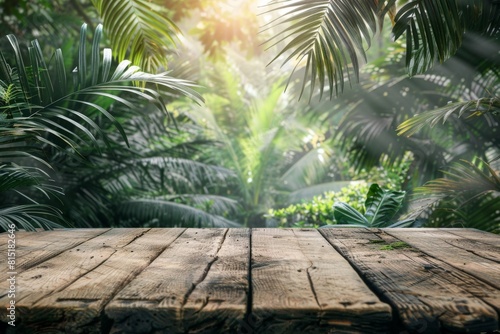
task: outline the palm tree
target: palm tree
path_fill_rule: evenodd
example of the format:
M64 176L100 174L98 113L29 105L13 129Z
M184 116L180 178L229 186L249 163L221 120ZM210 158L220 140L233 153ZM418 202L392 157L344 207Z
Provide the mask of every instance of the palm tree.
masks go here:
M73 80L68 80L61 50L56 51L53 64L47 66L38 43L34 40L28 51L30 57L26 61L14 35L7 36L13 54L1 53L0 58L1 156L0 190L3 196L0 218L1 227L13 222L25 228L52 227L51 218L62 218L59 202L43 202L41 195L52 199L61 194L61 188L57 187L49 175L58 175L60 184L73 195L74 203L85 204L79 217L77 209L71 218L76 225L87 219L96 223L108 214L116 203L140 203L139 192L130 192L139 182L152 184L160 178L176 175L187 190L203 185L205 189L227 177L224 169L176 157L157 157L161 150L149 150L155 137L149 137L154 130L129 137L126 133L126 127L136 127L141 118L140 112L130 112L151 109L162 115L167 115L164 102L165 94L184 95L200 103L200 96L190 88L191 83L161 74L149 74L125 61L113 66L111 50L105 48L101 61L99 43L103 27L97 27L92 44L89 65L86 50L87 27L82 25L78 66L72 71ZM186 224L199 224L206 223L227 225L232 223L214 215L230 209L233 202L206 193L199 197L184 192L174 193L157 192L154 199L151 193L145 199L157 204L155 214L143 209L143 215L159 216L158 207L168 208L170 217L159 224L179 218L183 210L192 218ZM211 214L192 207L206 202L211 200ZM38 192L23 192L20 187L30 187ZM189 148L189 141L180 141L179 147ZM72 207L63 207L63 211L71 211ZM156 135L161 131L161 126L157 126ZM197 175L198 183L190 179ZM14 191L19 197L9 196ZM142 82L143 87L133 85ZM134 155L139 150L142 154Z
M207 156L213 164L222 165L233 170L236 175L235 183L228 195L238 200L242 208L240 220L251 226L261 226L264 221L263 215L272 207L287 203L294 191L323 182L330 166L328 152L328 148L323 149L317 137L322 135L309 122L300 118L301 104L291 105L288 96L282 94L283 88L283 79L273 68L267 68L262 58L245 59L235 52L227 50L227 62L206 62L199 68L210 69L209 73L201 74L202 81L206 82L204 95L205 105L195 108L188 102L176 101L169 106L172 110L185 112L200 125L207 129L207 136L221 144L207 151ZM270 83L262 86L262 82Z
M413 79L396 78L370 89L368 96L357 95L357 102L351 104L351 111L346 113L341 131L347 135L344 140L353 144L356 162L360 165L372 164L387 154L394 160L407 150L415 152L420 149L423 153L413 168L419 175L425 167L429 176L439 176L436 172L452 162L464 157L470 161L478 157L494 163L500 151L496 131L498 120L498 103L500 74L498 57L500 28L500 4L495 1L459 1L447 0L427 1L423 0L401 1L399 10L395 10L396 1L383 1L363 2L319 0L306 2L300 1L276 2L271 9L285 12L273 25L286 27L272 39L283 39L288 42L275 58L287 62L294 58L304 67L304 77L300 96L308 85L312 97L317 86L320 97L326 89L330 96L342 92L346 79L360 79L360 60L366 60L365 48L370 45L377 28L376 20L389 12L393 25L392 31L396 39L403 39L406 67ZM388 106L401 91L409 87L418 88L414 81L421 81L428 88L434 86L434 94L424 90L403 113L401 106ZM475 194L481 206L494 210L499 197L490 193L485 194L484 189ZM439 187L432 183L424 189L454 198L458 193L472 195L453 187ZM447 121L441 130L435 128L431 131L423 127L427 124L435 125L440 121ZM480 175L473 163L459 165L470 170L469 175ZM408 138L397 137L394 130L401 122L400 134L414 135ZM375 145L376 150L366 144L378 140L384 145ZM456 171L452 170L449 176L451 184ZM441 186L448 181L439 181L437 185ZM363 109L363 99L369 110ZM386 106L372 109L373 105ZM490 168L491 178L495 175ZM445 64L436 67L437 62Z

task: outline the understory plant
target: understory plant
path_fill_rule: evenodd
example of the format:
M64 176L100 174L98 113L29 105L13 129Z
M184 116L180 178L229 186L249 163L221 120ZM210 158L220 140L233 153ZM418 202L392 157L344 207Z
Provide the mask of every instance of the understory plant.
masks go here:
M319 196L314 196L311 201L293 204L281 209L270 209L265 216L267 226L290 227L318 227L331 224L335 224L334 209L334 203L341 201L350 203L351 206L357 210L363 210L365 195L368 191L368 183L362 182L355 182L337 192L331 191Z
M332 226L339 226L344 225L360 227L398 227L411 226L414 220L407 220L399 222L393 222L393 219L402 207L406 192L402 191L387 190L383 189L377 184L372 184L369 188L363 210L359 210L344 202L336 202L334 205L334 216L337 224Z
M343 227L347 226L358 227L408 227L417 225L415 219L409 218L397 222L393 220L402 211L406 192L387 189L382 189L379 185L374 183L369 187L365 182L352 184L338 192L330 192L320 196L314 197L312 201L291 205L285 208L275 210L271 209L266 216L268 226L289 227Z

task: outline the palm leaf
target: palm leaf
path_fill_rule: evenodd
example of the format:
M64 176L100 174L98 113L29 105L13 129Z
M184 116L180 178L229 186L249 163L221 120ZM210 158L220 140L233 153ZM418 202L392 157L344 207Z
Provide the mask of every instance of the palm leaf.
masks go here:
M278 53L271 62L279 60L284 64L295 58L297 65L305 60L305 70L300 96L304 91L306 82L310 82L311 97L317 83L319 83L320 97L327 86L330 97L343 91L346 77L354 76L355 80L360 80L358 75L360 66L359 59L366 59L365 47L371 45L371 39L377 28L377 16L380 11L384 12L393 6L396 1L391 1L384 7L385 0L378 5L378 1L316 0L294 0L282 2L275 1L270 3L276 5L268 12L279 11L281 17L270 23L274 27L285 27L267 42L273 46L285 40L286 44Z
M407 44L406 59L406 64L411 75L424 72L433 66L436 61L443 62L455 54L461 45L466 31L472 32L491 37L497 36L500 31L500 5L494 1L471 0L463 1L435 0L416 0L408 2L398 10L393 31L396 39L405 34Z
M368 192L365 207L366 208L365 215L371 227L377 227L388 226L394 215L398 212L402 205L405 195L405 191L397 191L383 190L376 184L372 184Z
M62 220L61 212L59 210L52 206L40 204L27 204L25 205L18 205L5 208L0 208L0 228L6 231L9 229L9 225L14 224L17 229L23 229L27 231L34 231L38 228L46 229L62 228L63 226L55 222Z
M35 41L29 47L26 60L15 36L11 35L7 37L10 47L11 57L0 54L0 160L16 161L28 157L49 166L55 163L59 171L81 165L83 160L71 152L78 152L87 159L86 163L94 157L89 152L99 154L104 142L112 156L113 149L122 148L121 142L128 139L122 124L124 118L110 111L112 103L116 109L137 110L136 115L145 109L136 101L141 100L166 115L164 99L166 95L188 94L199 102L201 98L190 87L190 83L170 77L166 73L152 74L141 71L129 61L122 61L113 71L110 50L105 48L101 62L99 45L102 26L97 27L88 56L86 45L87 26L83 24L81 31L78 65L72 72L73 80L66 77L62 50L56 50L54 66L50 67L44 61L40 45ZM20 189L27 185L48 195L51 188L44 183L52 181L45 175L34 178L15 170L6 178L2 178L0 184L7 190L15 191L31 203L26 205L13 204L9 207L1 208L1 221L3 225L13 222L31 230L34 226L51 227L50 221L57 221L62 214L52 206L36 202L31 193L24 194ZM65 206L68 215L79 226L100 226L105 218L112 218L109 204L111 199L109 190L104 188L105 183L100 179L85 185L75 193L72 188L74 179L69 178L63 185L70 190L64 201L82 204L78 207ZM144 87L134 86L138 82L146 83ZM124 185L121 190L130 189L130 182L127 189ZM125 94L135 99L124 98Z
M48 175L39 168L33 168L23 167L12 164L0 164L0 197L1 201L0 210L0 230L7 230L10 224L15 224L17 229L23 229L29 231L33 231L37 228L49 229L61 227L58 222L65 222L60 211L54 206L37 203L37 198L43 197L48 198L57 197L62 194L61 189L51 184ZM28 204L20 204L25 201Z
M334 205L334 216L337 224L344 225L353 225L351 224L357 225L366 226L364 227L370 226L370 222L358 211L346 203L342 202L336 202Z
M105 28L111 41L111 46L115 53L116 58L120 61L128 59L134 64L139 66L147 72L154 73L161 67L167 68L166 53L171 46L176 44L177 36L180 32L176 25L160 12L162 8L149 1L141 0L125 0L121 1L105 0L92 0L104 23Z
M5 164L0 166L0 197L2 200L0 207L0 229L7 230L9 225L14 224L17 229L22 229L33 231L37 228L49 229L63 227L56 222L64 222L60 211L55 207L50 205L40 204L35 200L35 197L25 190L31 190L46 198L55 197L62 194L60 189L48 183L50 180L47 175L41 169L35 168L29 168ZM29 204L20 204L20 202L26 202Z
M429 182L423 187L416 189L416 192L424 196L431 196L437 198L442 198L448 196L452 196L470 193L479 194L494 191L500 191L500 177L486 162L474 163L462 160L462 161L455 163L445 172L446 178L440 178Z
M469 117L476 116L480 116L486 113L498 114L500 111L500 97L493 97L491 98L482 98L475 100L460 102L450 103L443 107L433 110L428 111L413 117L407 120L398 126L398 135L404 135L411 136L426 126L434 126L440 122L446 122L450 116L455 115L460 118L467 114Z
M132 84L141 82L162 87L170 91L189 96L200 102L200 96L190 88L191 83L170 77L166 73L158 74L151 74L140 71L137 66L132 66L130 61L122 61L110 76L108 76L110 65L109 50L104 52L102 69L99 65L98 56L101 26L97 27L91 51L91 66L87 67L87 58L85 45L86 25L81 28L81 42L79 53L79 66L73 70L74 80L73 86L68 85L65 79L61 60L57 61L55 74L48 72L38 43L33 43L32 52L28 68L32 69L29 73L21 70L17 76L13 70L4 74L6 78L0 78L4 82L2 86L7 88L0 91L5 100L6 93L13 90L9 88L12 84L24 95L16 94L25 97L20 101L13 101L5 107L10 114L19 112L29 118L17 118L13 120L4 120L4 122L16 124L20 123L28 128L30 132L40 131L40 140L43 131L48 132L66 145L76 150L77 145L85 140L79 135L83 134L90 143L98 144L92 133L102 133L102 129L88 116L93 112L98 112L107 118L119 131L124 139L127 140L126 134L118 120L102 106L102 99L134 108L133 104L120 97L120 93L131 94L148 101L159 109L166 113L163 101L162 95L153 89L137 87ZM22 53L14 35L8 35L15 57L15 68L25 69ZM13 69L2 56L0 60L4 69ZM62 57L61 51L55 53ZM70 118L63 115L70 114ZM57 124L53 121L57 117Z
M240 224L233 222L222 217L210 214L204 211L181 203L177 203L160 199L138 199L125 201L119 204L117 211L122 220L130 220L135 221L141 225L151 226L172 227L179 226L202 227L239 227Z
M475 228L498 233L500 229L500 219L498 213L500 206L500 175L488 164L482 161L476 162L461 161L452 165L446 173L446 178L442 178L431 181L422 187L416 189L416 202L425 197L429 202L427 206L423 206L420 210L424 209L431 210L429 221L425 226L442 227L453 227L457 226Z

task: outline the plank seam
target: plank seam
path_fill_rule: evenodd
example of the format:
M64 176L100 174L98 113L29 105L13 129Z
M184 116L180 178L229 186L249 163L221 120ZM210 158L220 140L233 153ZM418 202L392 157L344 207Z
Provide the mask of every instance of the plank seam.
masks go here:
M52 291L47 294L45 294L38 299L34 300L32 304L35 307L37 303L51 294L62 291L75 282L81 278L83 276L74 276L77 277L68 282L64 285ZM105 259L104 261L98 264L94 267L88 270L86 273L88 273L94 270L102 265L102 264L107 261ZM109 256L110 257L118 251L114 250ZM26 298L30 296L28 295L23 298L20 299L21 301Z
M185 229L177 235L171 242L165 245L165 247L162 247L156 256L150 258L150 260L142 270L138 272L136 276L132 277L131 277L127 280L122 283L124 283L121 287L116 290L114 294L112 294L108 300L104 303L102 308L101 313L103 313L108 303L122 290L138 275L143 271L171 245L178 239L179 239L182 234L187 230ZM125 300L127 299L123 299L117 298L119 300Z
M136 240L143 236L148 232L151 231L151 228L148 229L144 231L140 234L135 237L129 242L123 246L121 247L124 248L126 247L135 241Z
M118 249L114 249L114 251L102 262L98 264L94 267L88 270L84 275L89 273L95 270L105 264L114 254L118 252ZM50 293L52 293L58 292L62 291L81 278L81 276L79 276L74 279L63 286L57 289ZM49 295L45 295L40 298L36 300L31 305L35 305L40 301L48 296ZM108 229L108 231L106 231L85 241L86 242L91 240L113 229ZM127 243L126 245L117 248L122 249L131 243ZM136 237L135 236L133 240L137 240L137 235ZM103 304L103 310L102 308L101 313L104 309L105 304L104 306ZM143 236L142 232L139 236ZM79 245L75 245L73 248ZM107 301L109 302L112 298Z
M52 254L51 255L50 257L40 260L33 259L33 260L26 263L20 266L21 271L25 271L41 264L63 253L68 250L78 246L99 236L110 231L112 229L108 228L103 231L103 232L91 237L91 238L83 240L81 242L74 244L68 245L68 248L66 248ZM45 245L42 249L45 249L49 245ZM52 242L50 245L53 244Z
M212 266L218 259L218 254L222 246L226 239L229 229L226 229L220 242L212 260L208 262L202 275L200 279L195 282L193 282L191 287L186 293L183 299L183 301L181 306L181 310L184 310L183 309L189 298L189 297L200 283L202 283L208 275L209 271ZM198 312L202 310L208 303L208 296L207 299Z
M243 332L242 331L243 326L249 328L252 332L253 330L252 324L255 322L252 319L253 300L252 271L252 240L253 230L251 227L249 230L249 244L248 271L247 276L248 286L247 295L246 308L244 318L242 325L242 328L240 328L239 332Z
M340 248L333 244L325 234L327 233L321 229L318 230L325 240L336 250L338 254L344 258L370 290L375 294L380 301L390 306L391 310L392 320L391 325L395 328L402 328L403 323L400 317L396 307L390 299L386 297L380 289L372 282L368 278L361 269L348 254L343 252ZM379 229L375 229L374 233L383 232Z
M454 244L446 240L443 240L445 243L453 247L455 247L463 250L481 258L491 261L495 263L500 264L500 261L496 259L485 256L481 254L478 254L476 251L468 249L459 245ZM482 245L486 245L488 244L484 244ZM464 239L463 237L462 239ZM466 238L465 240L467 240Z
M127 280L123 281L123 285L121 287L117 288L115 292L111 294L107 301L103 301L102 307L100 311L99 317L95 317L101 321L101 333L106 334L111 333L112 329L112 325L114 321L113 319L109 318L105 311L106 307L115 297L118 293L122 290L145 269L155 260L171 245L178 239L183 235L187 228L184 228L172 241L160 249L156 256L150 258L150 260L142 270L137 272L137 275L128 278ZM133 239L136 240L137 238Z
M438 228L437 231L442 232L452 235L452 236L457 237L463 240L469 241L474 243L478 243L489 247L499 248L500 241L499 239L499 244L495 244L488 242L483 241L485 240L474 239L476 238L472 239L466 237L462 234L456 233L455 229ZM471 228L463 228L458 230L461 232L469 230L474 232L478 232L485 235L486 236L493 235L497 236L495 234L475 229ZM459 247L455 245L454 245L452 246Z

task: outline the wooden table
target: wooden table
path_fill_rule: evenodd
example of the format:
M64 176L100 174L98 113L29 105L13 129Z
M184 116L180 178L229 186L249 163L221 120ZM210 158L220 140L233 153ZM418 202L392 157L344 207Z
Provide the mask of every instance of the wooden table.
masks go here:
M459 332L476 333L498 330L500 307L500 236L468 229L204 229L115 228L111 229L78 229L16 233L15 298L8 298L10 286L7 264L7 234L1 234L0 277L1 332L12 332L13 327L6 324L9 302L15 299L15 333L360 333L422 333Z

